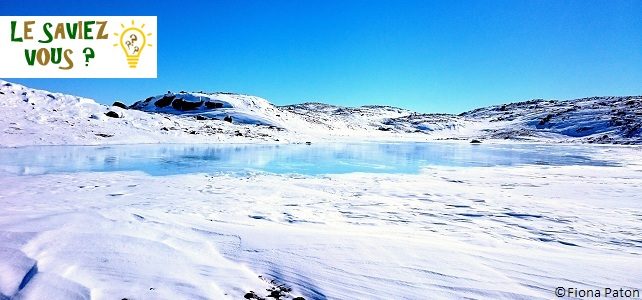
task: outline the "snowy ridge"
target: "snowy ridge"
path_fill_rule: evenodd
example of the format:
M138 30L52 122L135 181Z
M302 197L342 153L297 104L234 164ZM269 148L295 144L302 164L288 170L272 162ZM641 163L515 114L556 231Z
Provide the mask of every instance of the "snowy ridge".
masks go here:
M469 122L460 117L448 114L422 114L396 107L372 105L357 107L346 107L317 103L294 104L280 107L292 113L300 115L308 122L321 124L332 131L342 130L365 131L376 131L387 132L387 135L396 134L409 134L422 133L418 136L435 138L444 135L459 137L463 134L459 130L464 128Z
M426 114L389 106L377 106L345 107L314 102L276 107L261 97L228 93L169 93L155 96L139 101L128 107L123 104L111 107L99 104L91 99L32 89L0 80L0 109L4 117L1 121L0 146L12 146L65 144L174 143L258 142L299 143L310 141L362 140L381 141L488 140L505 140L598 143L611 144L642 144L642 96L610 97L596 97L565 101L548 100L534 100L486 107L459 114Z
M325 128L335 131L346 130L376 130L380 128L384 119L399 117L408 115L412 113L411 111L399 108L387 106L365 106L354 108L311 102L306 103L291 105L280 107L284 110L303 117L308 122L315 124L320 124Z
M275 142L274 135L280 129L263 126L243 125L234 125L227 122L215 120L204 122L190 116L149 113L137 110L99 104L91 99L34 89L0 80L0 111L3 117L0 121L0 146L7 146L80 144L87 145L152 143L212 143L223 142L230 143L257 142ZM287 133L281 133L282 138L288 138Z
M349 129L376 130L399 134L419 133L431 139L478 139L575 142L597 143L642 144L642 96L626 96L624 97L595 97L564 101L552 100L535 100L480 108L457 115L447 114L424 114L398 108L382 106L366 106L351 108L315 103L308 103L285 106L281 108L302 116L309 122L322 124L330 130Z
M178 115L198 115L206 119L214 119L223 120L227 117L231 117L235 122L246 124L265 125L283 127L283 120L279 118L280 111L266 100L260 97L228 93L191 93L181 92L177 94L169 92L167 94L151 97L133 104L130 108L148 112L157 112Z
M642 96L628 96L624 97L593 97L566 101L552 100L534 100L481 108L459 115L468 119L484 120L495 125L487 125L480 135L485 138L530 138L534 137L547 138L558 138L584 142L640 144L642 133Z

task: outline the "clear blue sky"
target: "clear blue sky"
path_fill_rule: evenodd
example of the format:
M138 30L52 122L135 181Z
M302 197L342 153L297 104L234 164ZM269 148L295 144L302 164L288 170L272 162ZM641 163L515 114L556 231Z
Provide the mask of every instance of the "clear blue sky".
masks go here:
M128 103L168 91L228 91L258 95L278 104L318 101L343 105L383 104L408 108L423 112L460 112L481 106L535 98L565 99L601 95L642 95L642 1L618 0L502 0L456 1L297 0L161 1L102 1L0 0L1 15L157 15L159 24L158 40L158 79L6 79L33 87L85 96L107 104L119 98Z

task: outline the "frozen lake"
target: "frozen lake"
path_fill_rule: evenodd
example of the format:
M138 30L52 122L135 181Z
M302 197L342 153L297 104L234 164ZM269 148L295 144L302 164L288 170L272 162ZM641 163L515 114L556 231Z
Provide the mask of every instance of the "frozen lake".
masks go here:
M0 149L0 167L10 173L26 175L33 174L91 171L105 172L114 171L142 171L152 175L168 175L198 173L227 173L264 172L280 174L302 174L306 175L339 174L358 172L373 173L395 173L416 174L424 167L435 166L478 167L528 165L543 165L564 166L568 165L601 166L617 165L613 162L592 158L590 147L562 145L539 145L527 144L494 145L486 144L477 145L454 143L355 143L351 144L290 144L286 145L212 144L205 145L167 144L93 146L43 146Z
M611 146L519 144L503 145L455 143L394 143L316 144L306 145L166 145L59 146L0 149L0 299L243 299L251 292L266 300L277 287L284 287L285 299L414 299L553 299L557 287L576 288L616 287L630 290L642 287L642 202L642 169L637 148Z

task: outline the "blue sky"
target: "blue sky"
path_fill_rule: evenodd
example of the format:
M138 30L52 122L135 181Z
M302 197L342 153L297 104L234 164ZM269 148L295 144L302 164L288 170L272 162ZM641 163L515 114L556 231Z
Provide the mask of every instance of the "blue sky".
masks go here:
M101 1L1 0L1 15L157 15L159 24L158 41L158 79L6 79L33 87L85 96L109 104L118 99L128 103L168 91L228 91L258 95L278 104L318 101L349 106L372 104L392 105L424 112L459 112L486 105L537 98L565 99L603 95L642 95L642 1L614 0L543 0L415 1L339 0L307 1L303 0L155 1Z

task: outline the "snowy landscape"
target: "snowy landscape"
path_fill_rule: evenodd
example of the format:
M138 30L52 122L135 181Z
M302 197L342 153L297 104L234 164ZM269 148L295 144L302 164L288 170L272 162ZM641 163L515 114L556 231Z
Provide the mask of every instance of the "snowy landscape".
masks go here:
M501 142L509 141L532 142L620 144L642 144L642 96L596 97L564 101L548 100L533 100L493 106L474 110L456 115L419 113L400 108L385 106L342 107L319 103L310 103L282 106L276 106L261 97L229 93L179 92L153 96L128 106L120 102L111 107L100 104L91 99L34 89L0 80L0 108L3 114L0 124L1 145L7 147L34 145L88 145L142 143L296 143L344 140L383 141L414 141L419 142L453 140L466 142L474 139Z
M457 114L427 114L389 106L344 107L320 103L275 106L261 97L221 92L167 92L129 104L118 102L108 107L86 98L39 90L0 80L0 280L0 299L554 299L556 288L631 290L642 288L642 146L642 96L596 97L571 100L533 100L495 105Z

